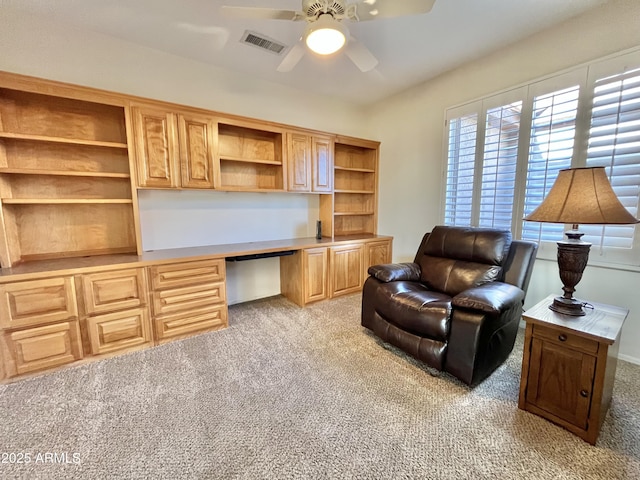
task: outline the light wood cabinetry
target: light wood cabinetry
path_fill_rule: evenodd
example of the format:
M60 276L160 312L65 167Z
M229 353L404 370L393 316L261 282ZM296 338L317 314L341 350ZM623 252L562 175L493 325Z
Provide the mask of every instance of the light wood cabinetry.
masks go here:
M598 304L583 317L571 317L553 312L547 307L553 300L553 294L522 315L527 322L526 329L519 403L519 408L539 415L567 429L594 445L611 400L616 367L619 335L628 311L621 308Z
M5 87L14 83L13 76L0 74L0 258L3 268L20 262L62 257L137 252L137 237L129 165L125 108L120 106L36 92L42 90L57 92L53 86L47 89L35 81L20 81L21 90Z
M331 137L315 135L304 132L292 132L286 133L287 145L287 160L288 182L287 187L289 191L320 193L331 193L333 189L333 141Z
M97 355L134 350L151 346L153 341L148 306L147 281L144 267L119 270L81 275L82 302L86 316L81 320L85 352Z
M363 244L353 244L340 246L330 247L329 252L330 290L330 296L334 297L356 292L362 289L364 279L363 274L364 269Z
M281 293L290 300L299 305L303 306L309 303L329 298L328 289L328 247L318 247L301 250L290 256L281 257L280 263L281 275Z
M78 321L66 321L48 325L39 326L20 330L3 332L2 337L5 368L5 373L8 378L23 374L46 370L73 362L82 358L82 350Z
M0 379L46 370L73 362L112 355L227 326L224 247L210 255L199 252L168 257L156 252L143 252L138 207L138 189L212 189L248 192L302 192L319 195L319 214L324 238L283 240L299 253L281 259L283 293L301 305L361 289L368 264L380 262L391 250L391 241L376 235L378 143L141 98L0 72L0 305ZM259 249L254 241L242 248L250 254L280 252L279 240Z
M216 125L213 117L185 112L173 112L158 107L146 106L132 107L136 150L136 161L138 176L138 186L152 188L191 188L210 189L214 187L213 155Z
M376 238L357 241L351 241L327 247L306 248L298 251L293 255L281 257L280 262L281 293L291 301L301 306L317 301L357 292L362 288L364 281L367 277L367 270L370 265L391 262L392 238Z
M333 235L375 234L377 229L377 193L378 143L365 141L343 137L338 137L335 143L334 174L333 220ZM326 202L325 208L329 208L329 202Z
M218 123L218 149L215 158L216 179L215 188L223 190L238 191L285 191L285 179L283 129L278 127L260 123L228 119L221 119Z
M46 323L50 323L72 319L77 319L78 315L74 285L74 279L69 276L49 279L10 283L0 285L0 327L4 329L13 329Z
M216 330L227 326L227 314L225 280L225 266L223 258L153 266L149 267L151 278L155 335L159 344L171 339L207 331Z
M83 354L78 322L78 315L73 277L60 277L56 278L10 283L0 285L0 333L2 357L4 374L9 377L47 369L72 362L82 358Z
M384 264L392 263L392 239L390 239L378 240L365 243L364 259L363 280L365 280L368 276L368 270L370 266Z

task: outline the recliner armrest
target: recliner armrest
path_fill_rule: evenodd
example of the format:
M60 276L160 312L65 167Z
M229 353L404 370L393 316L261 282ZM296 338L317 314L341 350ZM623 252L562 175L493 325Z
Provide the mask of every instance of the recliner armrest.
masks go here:
M395 281L420 281L420 276L421 270L418 264L411 262L407 262L405 263L397 263L376 265L369 267L368 272L371 276L384 283Z
M452 298L452 305L455 307L476 310L495 315L511 308L517 303L523 304L524 298L524 291L519 288L509 284L501 282L490 282L480 286L468 289Z

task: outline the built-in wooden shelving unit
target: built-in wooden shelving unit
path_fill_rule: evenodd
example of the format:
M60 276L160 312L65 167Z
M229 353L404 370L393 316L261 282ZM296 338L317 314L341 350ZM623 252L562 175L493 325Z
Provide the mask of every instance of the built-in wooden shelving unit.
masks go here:
M339 137L335 144L334 174L333 223L334 235L367 234L376 233L377 187L378 143L344 138Z
M0 256L3 266L10 266L21 261L62 257L130 252L137 252L124 106L109 105L71 98L0 87L0 194L2 225Z
M215 187L224 190L263 191L284 191L284 167L283 132L277 129L271 130L261 126L241 122L229 123L221 120L218 124L218 150L216 160L219 177Z

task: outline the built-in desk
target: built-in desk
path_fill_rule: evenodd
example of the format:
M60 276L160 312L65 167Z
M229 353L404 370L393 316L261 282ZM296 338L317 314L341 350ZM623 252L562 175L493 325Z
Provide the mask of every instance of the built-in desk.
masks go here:
M391 262L392 237L366 234L317 239L313 237L147 251L141 255L125 254L35 261L0 270L0 381L75 363L145 348L199 333L225 328L228 324L227 312L225 260L288 252L280 260L281 293L299 305L358 291L362 286L369 265Z

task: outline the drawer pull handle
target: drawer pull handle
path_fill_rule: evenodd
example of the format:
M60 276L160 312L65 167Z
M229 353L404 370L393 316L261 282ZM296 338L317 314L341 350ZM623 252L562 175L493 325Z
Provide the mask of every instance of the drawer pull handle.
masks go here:
M585 398L589 397L588 396L588 391L584 390L581 390L580 393L581 396Z
M563 342L567 340L567 336L564 334L560 334L558 337L559 341Z

